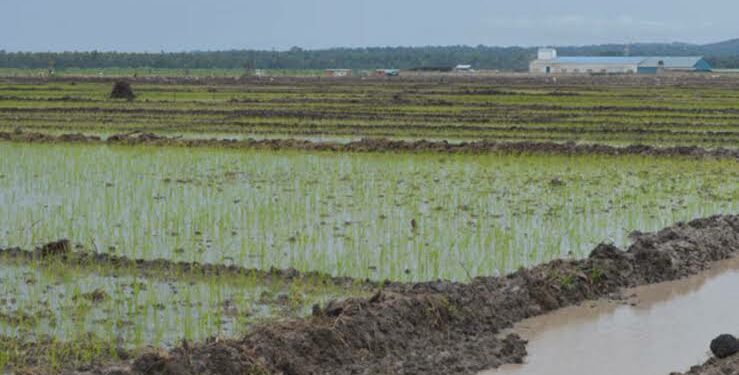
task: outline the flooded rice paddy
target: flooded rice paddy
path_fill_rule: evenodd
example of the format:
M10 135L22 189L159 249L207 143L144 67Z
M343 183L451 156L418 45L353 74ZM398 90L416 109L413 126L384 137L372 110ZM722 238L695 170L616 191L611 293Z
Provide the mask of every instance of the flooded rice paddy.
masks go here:
M266 319L297 317L308 315L313 304L323 304L346 293L361 295L361 292L335 286L318 279L295 282L280 280L267 280L256 275L199 275L158 272L155 268L146 272L109 265L71 266L57 261L21 262L0 257L0 336L35 340L49 335L58 340L73 342L91 333L128 348L136 348L145 345L172 347L184 340L201 341L213 336L235 337L246 332L250 325Z
M625 374L661 375L684 370L709 358L708 343L715 337L739 327L739 289L739 257L716 265L711 271L675 282L643 286L630 291L633 306L610 301L588 302L580 306L562 309L549 314L521 322L513 329L529 341L527 348L529 354L525 364L509 365L479 375L498 375Z
M602 240L625 246L631 230L651 231L681 220L736 211L739 206L739 164L733 160L699 160L630 156L472 155L315 153L82 145L0 144L0 247L18 246L28 248L59 238L67 238L89 250L137 258L228 264L257 268L294 268L362 278L414 281L441 278L465 281L470 277L500 273L557 258L582 256Z

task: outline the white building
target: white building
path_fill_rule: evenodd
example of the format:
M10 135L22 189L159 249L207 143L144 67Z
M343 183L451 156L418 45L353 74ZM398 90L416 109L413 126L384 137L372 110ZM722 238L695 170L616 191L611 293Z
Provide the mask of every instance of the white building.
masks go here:
M550 48L541 48L538 53L537 59L530 63L530 73L554 73L560 74L571 73L598 73L602 74L635 73L653 74L662 71L710 71L712 67L701 57L648 57L594 56L557 57L557 50Z
M538 60L553 60L557 58L557 50L552 48L540 48L538 51Z
M472 65L460 64L458 65L456 65L453 70L456 72L474 72L474 70L472 67Z

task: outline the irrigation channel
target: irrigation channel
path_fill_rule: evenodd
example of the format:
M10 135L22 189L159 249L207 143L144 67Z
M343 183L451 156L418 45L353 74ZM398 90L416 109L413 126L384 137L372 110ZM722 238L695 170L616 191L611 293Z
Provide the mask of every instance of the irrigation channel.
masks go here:
M479 375L537 375L586 374L614 375L619 374L666 375L672 371L683 370L709 359L708 344L714 337L725 332L728 327L739 327L739 289L739 258L734 258L717 264L710 270L683 280L639 287L627 290L628 301L604 300L561 309L546 315L522 321L511 330L528 340L528 356L523 364L504 365L496 370L485 371Z

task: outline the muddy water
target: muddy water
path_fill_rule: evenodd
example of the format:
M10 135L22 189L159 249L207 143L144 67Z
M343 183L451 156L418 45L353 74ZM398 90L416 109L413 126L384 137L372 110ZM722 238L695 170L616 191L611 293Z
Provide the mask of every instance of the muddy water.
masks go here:
M479 375L501 375L616 374L665 375L703 362L709 357L708 344L717 334L729 332L737 335L739 324L739 257L716 265L712 270L685 280L642 287L627 291L628 303L600 301L560 310L550 314L521 322L513 330L530 341L527 348L529 355L524 364L504 366L498 369L484 372Z

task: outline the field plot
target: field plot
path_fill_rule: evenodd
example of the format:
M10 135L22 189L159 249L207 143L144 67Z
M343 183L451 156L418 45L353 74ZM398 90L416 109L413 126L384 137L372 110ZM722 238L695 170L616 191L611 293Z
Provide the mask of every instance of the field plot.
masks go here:
M587 143L670 145L689 145L707 147L736 147L739 142L739 108L738 79L730 77L713 78L708 76L674 78L634 77L561 77L557 79L514 77L464 79L451 77L431 78L403 78L395 80L345 80L306 78L278 78L240 81L232 79L134 79L132 85L138 97L132 102L108 100L112 82L105 80L64 78L54 81L14 78L0 79L0 131L24 130L57 133L79 132L102 135L138 131L190 137L269 138L288 137L318 140L354 140L364 137L381 137L459 141L465 140L582 142Z
M470 277L499 273L561 257L581 256L605 239L624 246L630 230L652 230L680 220L736 211L739 200L739 168L735 160L694 160L682 158L511 155L363 154L314 153L78 145L37 145L0 143L0 153L10 156L0 160L1 247L14 246L30 248L64 236L88 249L142 259L165 258L180 261L233 264L264 269L294 267L302 271L319 271L338 276L413 281L441 278L464 281Z
M22 260L2 254L0 258L3 264L0 274L0 302L0 337L44 339L48 334L63 342L74 342L92 338L96 341L115 344L124 349L136 348L146 345L173 347L183 339L201 341L213 336L232 337L244 333L249 325L262 320L304 316L310 313L311 306L347 294L364 295L360 289L354 291L350 285L340 288L320 277L291 282L276 278L272 280L257 274L203 274L195 272L171 272L151 266L144 270L134 267L119 267L114 264L74 264L57 259L45 260Z

